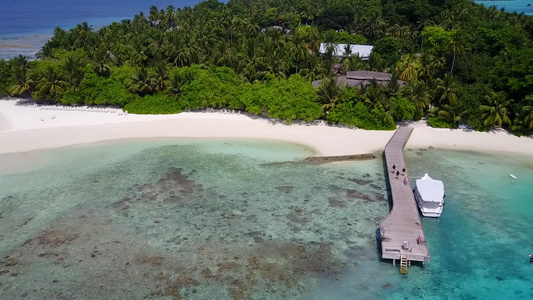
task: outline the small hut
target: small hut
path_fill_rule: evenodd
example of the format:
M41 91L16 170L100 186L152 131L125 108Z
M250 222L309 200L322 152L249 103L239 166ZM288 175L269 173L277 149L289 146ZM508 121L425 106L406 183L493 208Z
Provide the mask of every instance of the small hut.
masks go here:
M350 71L345 75L337 76L337 84L341 86L353 86L360 87L364 85L370 84L371 80L375 80L381 85L387 85L392 78L392 74L388 73L369 71ZM312 82L313 86L319 88L323 80L317 80ZM401 86L405 86L406 82L398 79L398 84Z

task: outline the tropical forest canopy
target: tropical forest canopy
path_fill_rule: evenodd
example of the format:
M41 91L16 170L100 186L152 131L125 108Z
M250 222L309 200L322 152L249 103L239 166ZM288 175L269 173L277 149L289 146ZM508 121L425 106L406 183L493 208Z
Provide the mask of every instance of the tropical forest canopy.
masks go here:
M0 94L33 98L39 101L61 103L67 105L106 105L119 106L132 113L167 114L210 107L234 109L288 121L325 119L330 122L370 129L395 129L395 121L419 119L426 116L430 125L438 127L456 127L464 123L481 131L496 127L504 127L517 134L529 134L533 128L533 17L484 7L469 0L415 0L405 1L383 0L229 0L227 4L209 0L200 3L193 8L174 9L171 5L164 9L152 7L148 15L140 13L132 18L95 30L85 22L67 31L56 27L53 38L38 52L38 60L31 61L21 56L8 61L0 60ZM338 87L331 67L340 65L341 72L367 70L393 73L392 79L386 86L374 81L360 87ZM374 48L369 60L365 61L347 51L343 57L332 56L334 43L372 44ZM321 42L330 44L325 54L318 53ZM320 88L313 88L311 81L323 78ZM404 87L399 84L398 79L408 81Z

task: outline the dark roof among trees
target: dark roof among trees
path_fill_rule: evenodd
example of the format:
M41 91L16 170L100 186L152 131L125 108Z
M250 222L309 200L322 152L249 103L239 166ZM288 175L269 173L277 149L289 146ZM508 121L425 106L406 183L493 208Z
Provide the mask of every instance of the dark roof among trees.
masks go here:
M360 87L361 85L365 85L370 84L371 80L375 79L378 83L382 85L386 85L391 80L392 74L388 73L369 71L350 71L345 75L337 76L337 81L338 85L347 86L355 86ZM312 82L313 86L319 88L323 80L317 80ZM401 80L397 80L400 86L405 86L406 82Z

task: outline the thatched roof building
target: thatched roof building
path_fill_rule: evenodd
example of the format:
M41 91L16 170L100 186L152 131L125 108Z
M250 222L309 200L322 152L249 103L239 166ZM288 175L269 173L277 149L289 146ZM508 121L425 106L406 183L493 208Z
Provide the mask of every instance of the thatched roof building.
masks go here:
M391 80L392 74L388 73L369 71L350 71L345 75L337 76L337 84L341 86L355 86L360 87L361 85L365 85L370 84L371 80L375 79L379 84L383 85L387 85L390 80ZM323 80L317 80L312 82L313 86L319 88ZM401 80L397 80L400 86L405 86L406 82Z

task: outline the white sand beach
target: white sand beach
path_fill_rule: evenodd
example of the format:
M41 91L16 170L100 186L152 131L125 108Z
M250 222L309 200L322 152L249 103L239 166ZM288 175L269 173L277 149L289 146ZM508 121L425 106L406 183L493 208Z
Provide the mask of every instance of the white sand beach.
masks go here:
M206 139L263 139L284 141L306 145L314 149L317 155L343 155L369 153L382 150L394 131L376 131L342 128L324 125L289 125L230 112L190 112L173 115L141 115L125 114L119 109L104 108L100 109L83 107L72 109L56 106L20 105L17 100L0 100L0 153L24 152L33 150L124 139L139 139L150 138L173 139L195 138ZM533 153L533 137L517 137L502 131L484 133L459 129L435 129L426 125L424 120L407 125L415 128L406 148L426 148L430 146L442 149L450 149L517 153L529 155Z

